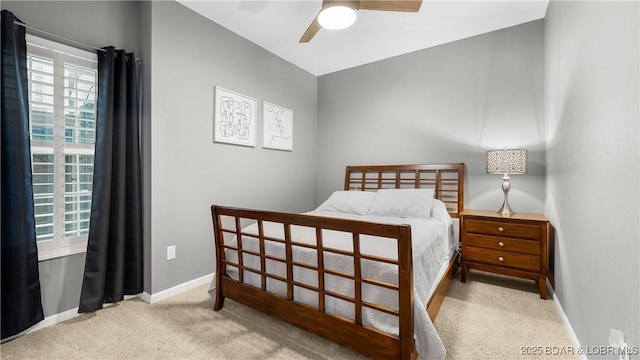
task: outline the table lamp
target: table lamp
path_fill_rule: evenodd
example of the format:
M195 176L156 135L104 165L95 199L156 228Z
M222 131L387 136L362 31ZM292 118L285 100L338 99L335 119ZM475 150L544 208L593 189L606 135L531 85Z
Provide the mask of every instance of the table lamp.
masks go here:
M508 200L508 193L510 189L509 174L526 174L528 171L528 159L527 150L519 149L499 149L497 150L489 150L486 154L486 172L492 174L504 174L502 187L504 194L504 199L502 207L497 212L504 216L516 215L510 207Z

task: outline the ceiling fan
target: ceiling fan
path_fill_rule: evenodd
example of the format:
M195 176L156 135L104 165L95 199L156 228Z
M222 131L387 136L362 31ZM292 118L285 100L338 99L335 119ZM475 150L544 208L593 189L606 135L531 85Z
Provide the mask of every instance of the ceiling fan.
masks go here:
M367 10L386 11L409 12L418 12L422 4L422 0L323 0L322 6L319 12L309 26L299 41L301 43L308 43L322 27L328 27L320 24L323 23L323 17L328 17L332 11L336 12L340 10L346 11L348 19L346 26L336 26L334 29L344 28L352 24L355 20L355 14L354 10Z

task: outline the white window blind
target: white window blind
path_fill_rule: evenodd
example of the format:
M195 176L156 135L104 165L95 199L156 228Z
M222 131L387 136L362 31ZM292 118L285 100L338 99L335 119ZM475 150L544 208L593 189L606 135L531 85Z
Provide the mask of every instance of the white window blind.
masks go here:
M36 37L27 35L27 60L29 80L29 95L33 182L37 241L40 260L86 251L90 218L96 122L97 58L94 54Z
M29 106L30 104L30 119L32 140L49 141L54 141L53 133L54 131L54 84L53 75L54 73L53 60L36 56L28 55L28 62L30 93Z

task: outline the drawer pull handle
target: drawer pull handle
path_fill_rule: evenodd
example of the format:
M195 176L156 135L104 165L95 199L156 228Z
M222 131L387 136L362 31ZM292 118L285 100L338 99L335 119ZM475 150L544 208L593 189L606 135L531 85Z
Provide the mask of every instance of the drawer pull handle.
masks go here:
M504 262L504 258L501 256L499 258L498 256L498 260L501 262Z
M497 244L501 247L504 247L504 242L501 241Z
M498 230L500 232L504 232L504 228L503 227L499 227Z

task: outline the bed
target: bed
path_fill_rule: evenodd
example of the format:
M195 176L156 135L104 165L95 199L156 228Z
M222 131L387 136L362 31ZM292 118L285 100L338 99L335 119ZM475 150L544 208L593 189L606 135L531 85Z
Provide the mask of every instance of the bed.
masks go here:
M432 325L457 267L457 219L464 206L464 163L452 164L424 165L350 166L345 171L344 190L336 192L313 212L298 214L218 206L211 206L216 248L215 298L214 311L223 308L225 298L229 298L326 338L372 358L393 359L444 358L444 348ZM411 209L410 218L386 211L395 205L388 201L399 196L414 202L427 201L429 212L423 215L423 204Z

